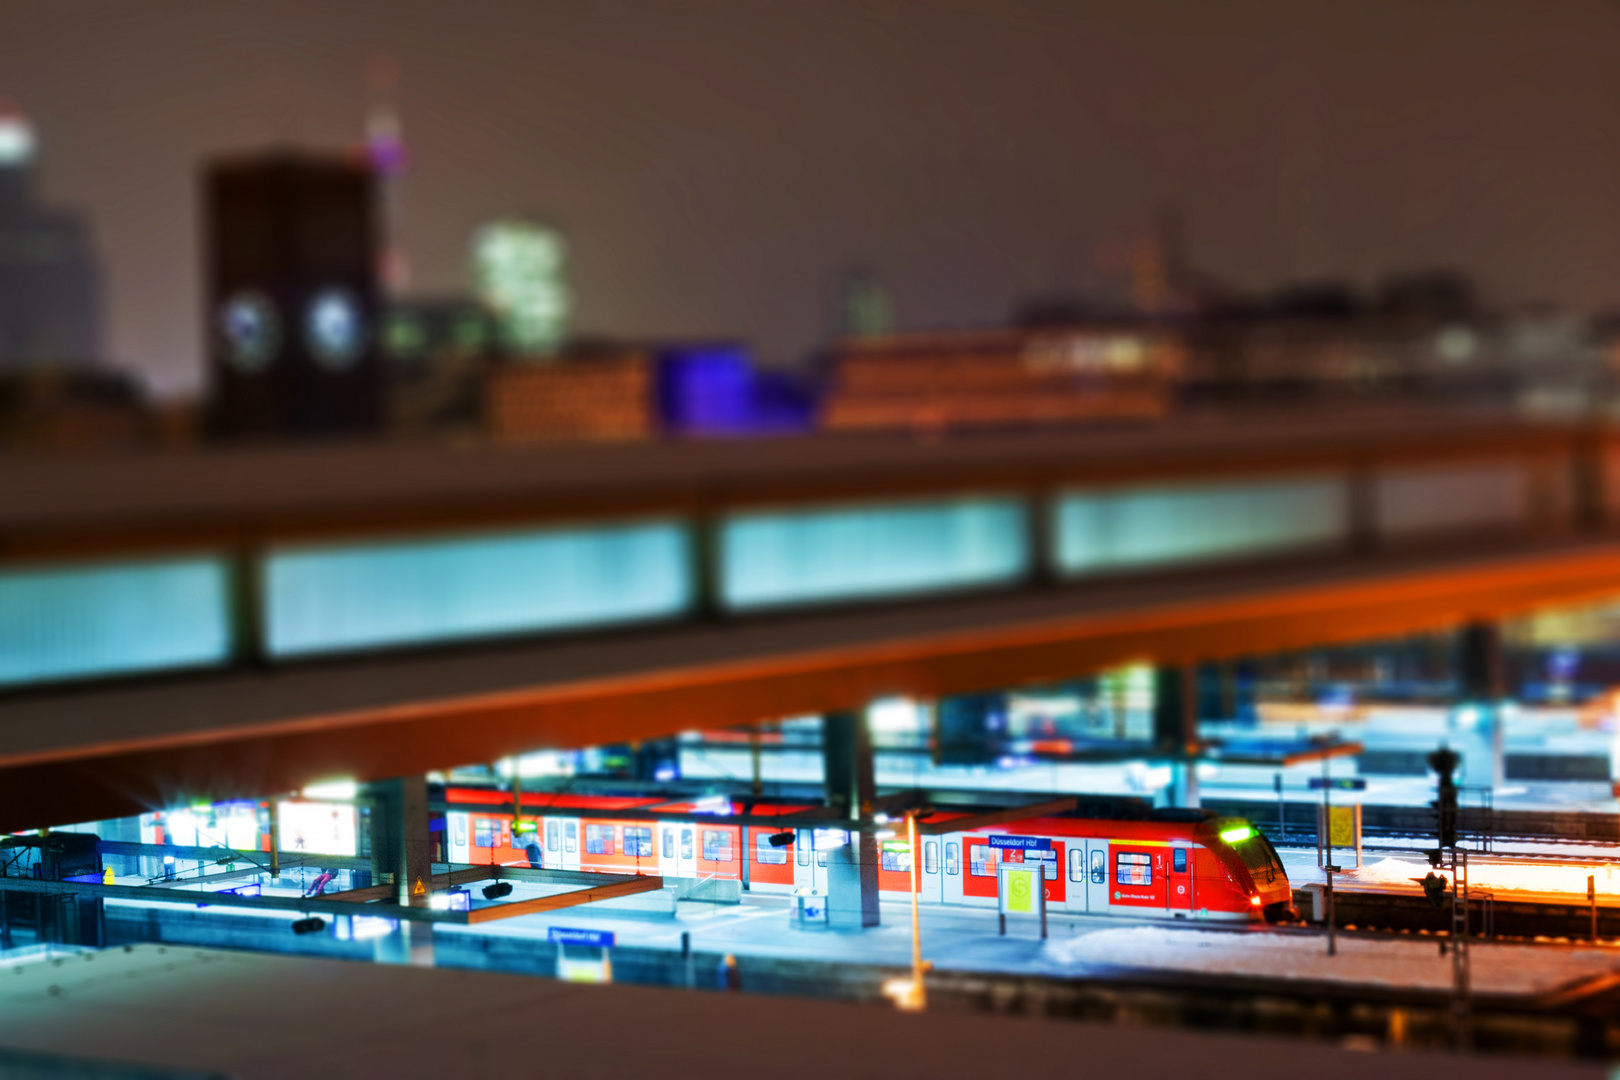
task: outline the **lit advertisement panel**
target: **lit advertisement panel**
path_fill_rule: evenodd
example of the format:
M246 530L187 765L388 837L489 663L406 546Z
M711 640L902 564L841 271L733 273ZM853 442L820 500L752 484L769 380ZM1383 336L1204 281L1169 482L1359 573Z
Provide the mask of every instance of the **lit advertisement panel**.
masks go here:
M352 804L289 800L278 803L279 844L282 851L300 851L319 854L356 855L357 811Z

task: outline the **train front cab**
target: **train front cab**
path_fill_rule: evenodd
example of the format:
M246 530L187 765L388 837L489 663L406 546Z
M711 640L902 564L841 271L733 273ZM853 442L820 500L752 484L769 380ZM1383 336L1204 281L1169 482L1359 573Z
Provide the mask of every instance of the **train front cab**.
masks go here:
M1245 822L1172 826L1154 822L1086 822L1062 820L1013 824L1007 828L1050 846L1039 850L991 846L990 836L1004 833L956 833L923 839L920 900L994 908L1001 862L1040 863L1044 872L1046 899L1051 910L1078 913L1217 919L1286 918L1292 891L1275 852L1263 835ZM904 854L885 852L879 875L880 889L905 894L909 888L909 865ZM1087 826L1100 835L1062 835Z

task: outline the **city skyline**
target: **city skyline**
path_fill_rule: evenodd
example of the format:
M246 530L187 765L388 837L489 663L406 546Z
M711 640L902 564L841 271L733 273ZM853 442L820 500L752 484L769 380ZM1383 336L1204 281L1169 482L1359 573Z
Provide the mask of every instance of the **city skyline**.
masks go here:
M89 214L108 278L107 354L170 392L195 390L202 372L197 176L206 156L284 142L339 148L364 137L371 57L394 56L400 72L397 102L412 160L404 241L418 294L466 292L467 240L481 222L510 213L544 215L567 233L582 333L741 336L771 362L796 361L827 337L839 275L860 268L883 282L901 329L1003 323L1021 298L1112 286L1096 252L1145 236L1167 203L1186 213L1194 264L1244 288L1330 275L1369 284L1386 271L1448 264L1477 275L1486 295L1507 304L1546 301L1594 311L1619 300L1620 238L1609 216L1617 163L1607 75L1620 49L1620 11L1599 3L1570 4L1555 24L1527 5L1374 5L1346 15L1257 1L1212 13L1090 5L897 4L767 11L729 2L675 7L604 3L581 11L496 4L457 13L352 4L340 8L209 9L177 4L106 14L92 38L81 14L23 2L0 14L0 91L29 115L39 131L41 187L48 200Z

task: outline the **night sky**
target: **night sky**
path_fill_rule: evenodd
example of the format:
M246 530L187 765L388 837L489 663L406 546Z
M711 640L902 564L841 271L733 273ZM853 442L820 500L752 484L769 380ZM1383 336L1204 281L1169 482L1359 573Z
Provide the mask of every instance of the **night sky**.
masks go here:
M1162 206L1184 212L1194 264L1241 287L1264 288L1291 277L1333 275L1370 283L1392 268L1451 264L1474 273L1492 299L1594 308L1620 303L1620 3L1591 0L1374 0L1351 4L1289 0L815 3L804 0L434 4L0 0L0 89L37 124L46 196L90 212L109 278L109 356L175 391L194 386L200 374L196 166L208 154L284 141L338 147L357 141L367 112L367 58L389 54L401 71L397 102L414 155L403 240L421 293L463 290L467 235L478 221L510 211L548 216L569 234L580 331L634 335L745 336L772 363L799 360L827 335L834 281L848 268L865 268L888 286L901 328L1001 323L1022 295L1120 288L1105 253L1148 234Z

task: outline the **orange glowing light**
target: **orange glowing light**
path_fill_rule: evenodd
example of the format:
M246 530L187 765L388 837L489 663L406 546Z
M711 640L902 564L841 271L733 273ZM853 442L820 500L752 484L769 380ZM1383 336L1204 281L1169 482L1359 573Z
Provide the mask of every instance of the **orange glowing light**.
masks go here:
M1470 862L1467 879L1470 890L1509 891L1562 894L1584 898L1587 894L1587 879L1593 877L1596 895L1620 899L1620 873L1614 865L1534 863ZM1344 877L1357 884L1415 886L1413 879L1422 877L1431 870L1426 863L1387 858L1357 870L1345 872ZM1450 879L1449 871L1437 870L1436 874Z

